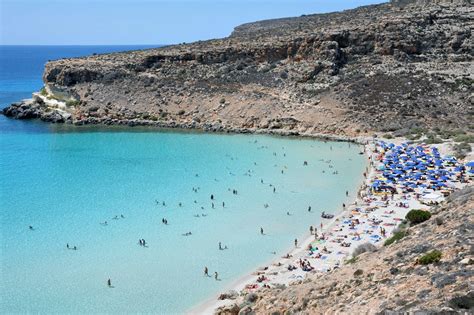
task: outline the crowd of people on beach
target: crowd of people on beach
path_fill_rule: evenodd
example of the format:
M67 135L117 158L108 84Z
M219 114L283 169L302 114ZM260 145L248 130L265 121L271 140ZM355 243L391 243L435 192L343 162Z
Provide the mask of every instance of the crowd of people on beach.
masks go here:
M365 181L352 204L341 203L342 216L322 211L318 229L315 224L309 227L310 238L302 242L294 238L294 250L281 257L277 262L255 273L255 278L243 288L247 290L253 290L279 283L286 283L303 278L307 272L323 272L339 267L358 245L366 243L378 244L391 235L392 231L398 226L410 209L421 208L440 202L454 190L471 182L474 175L474 163L464 165L452 156L442 156L437 148L421 144L415 145L408 143L397 144L380 141L364 146L370 165L363 174ZM214 192L207 196L209 205L213 210L218 200ZM269 186L271 191L276 194L277 190L275 186L260 179L260 183ZM154 199L157 206L167 207L166 201ZM139 246L148 247L148 243L141 237L138 241ZM196 218L207 217L206 213L202 212L192 215ZM236 188L227 188L234 196L240 194ZM218 242L218 250L227 250L228 246ZM263 227L255 227L261 236L266 235ZM126 219L122 214L113 216L113 220ZM201 191L201 187L191 187L194 194ZM205 277L211 277L207 265L204 270ZM191 230L180 235L188 237L193 236ZM331 160L321 160L332 169ZM66 249L77 250L77 246L66 245ZM214 280L220 280L218 272L214 271ZM168 219L163 217L161 223L168 226ZM253 170L248 170L244 175L253 176ZM99 225L108 226L108 221L103 221ZM303 166L308 166L310 162L303 160ZM307 212L312 212L312 206L308 205ZM269 208L269 204L264 202L264 209ZM220 200L224 209L226 204L224 200ZM177 207L182 207L184 202L179 202ZM345 191L345 196L350 197L349 191ZM331 170L333 174L338 174L337 170ZM201 210L205 210L205 206L200 204ZM107 286L112 287L110 278ZM283 175L286 166L280 170ZM36 230L30 224L29 230ZM287 210L287 217L292 214ZM199 203L194 199L194 204Z
M343 214L335 217L324 212L320 216L325 223L321 222L319 233L317 228L310 226L309 231L311 236L302 248L298 248L298 243L295 238L295 249L270 266L263 267L254 273L255 277L241 289L249 291L278 284L286 284L303 278L307 272L325 272L338 267L347 259L357 246L366 243L381 244L403 220L410 209L419 208L428 209L428 206L440 202L453 191L472 182L474 175L474 162L463 164L452 156L442 156L437 148L422 144L418 145L407 143L396 144L379 141L366 146L370 167L364 172L365 182L359 191L356 199L352 205L342 205Z

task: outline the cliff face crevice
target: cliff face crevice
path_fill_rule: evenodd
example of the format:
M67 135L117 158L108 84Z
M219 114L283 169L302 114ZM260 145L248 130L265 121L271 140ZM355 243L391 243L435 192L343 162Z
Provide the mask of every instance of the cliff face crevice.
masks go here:
M420 6L381 4L347 11L249 23L236 28L228 38L165 47L161 48L59 60L47 63L43 77L46 87L67 92L78 101L70 110L70 121L76 123L118 123L133 119L139 123L181 124L201 127L205 124L214 126L217 130L233 128L265 128L280 119L290 118L299 121L290 131L353 134L377 131L408 129L415 127L432 128L435 121L439 128L472 128L474 42L472 36L474 11L471 5L440 6L433 4Z

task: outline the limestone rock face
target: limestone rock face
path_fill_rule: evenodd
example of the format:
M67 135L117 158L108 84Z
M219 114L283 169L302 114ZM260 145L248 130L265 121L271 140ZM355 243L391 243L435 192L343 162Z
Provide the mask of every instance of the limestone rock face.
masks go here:
M137 124L150 124L224 130L243 129L248 130L263 129L296 132L352 135L366 131L389 131L416 127L467 128L472 125L472 102L474 75L474 39L472 35L474 7L465 1L451 5L439 5L434 1L426 1L422 6L419 0L401 6L390 3L362 7L341 12L262 21L238 26L228 38L143 50L53 61L46 64L43 78L47 91L61 93L61 97L77 100L71 110L71 121L76 123ZM91 113L90 108L98 109Z

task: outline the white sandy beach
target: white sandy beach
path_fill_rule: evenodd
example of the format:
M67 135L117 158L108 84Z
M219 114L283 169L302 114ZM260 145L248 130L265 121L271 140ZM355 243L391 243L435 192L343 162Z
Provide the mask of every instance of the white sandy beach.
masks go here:
M438 196L436 192L415 190L411 191L405 191L397 186L397 192L393 194L385 192L374 193L372 189L373 182L381 178L381 171L377 169L375 160L381 160L385 155L376 151L381 149L374 141L370 141L365 147L365 152L370 162L364 181L359 190L358 196L354 196L354 201L335 217L331 219L322 219L322 226L317 227L317 235L310 235L308 230L308 237L289 252L289 258L283 257L288 253L277 253L279 257L266 266L259 268L253 273L239 279L222 292L235 297L222 299L212 298L190 310L188 314L213 314L217 308L234 303L236 292L241 295L247 292L251 292L265 286L290 285L295 282L304 280L307 273L315 273L326 272L343 264L360 244L371 243L377 246L382 246L384 242L401 222L411 209L425 209L430 208L417 197L425 193L429 197ZM443 157L451 152L446 144L436 145ZM448 190L458 189L467 184L456 182L453 180ZM424 151L430 152L431 146L424 146ZM404 140L398 140L395 145L400 145ZM296 267L293 271L288 269L290 265ZM303 267L308 270L304 272Z

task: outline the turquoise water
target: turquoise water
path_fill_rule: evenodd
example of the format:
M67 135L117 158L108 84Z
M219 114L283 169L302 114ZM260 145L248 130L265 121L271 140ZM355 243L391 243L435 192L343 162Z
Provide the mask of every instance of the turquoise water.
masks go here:
M2 117L0 123L1 298L0 312L40 312L49 313L110 312L181 313L196 304L216 294L236 279L275 257L271 252L276 251L278 257L292 247L293 240L307 235L309 226L318 224L321 211L338 212L343 202L347 202L346 189L354 197L366 161L356 145L256 135L229 135L111 128L107 129L52 126L39 123L7 120ZM203 276L204 265L212 272L218 271L221 282ZM140 238L147 240L148 248L137 245ZM218 250L218 242L228 246L227 250ZM77 250L67 250L66 245L77 246ZM109 288L106 282L110 278L114 288ZM167 218L169 225L162 224L162 218ZM266 235L260 235L260 227L264 228ZM181 236L191 230L192 236ZM306 211L311 204L313 212ZM211 193L215 200L212 208ZM305 159L310 165L303 166Z

